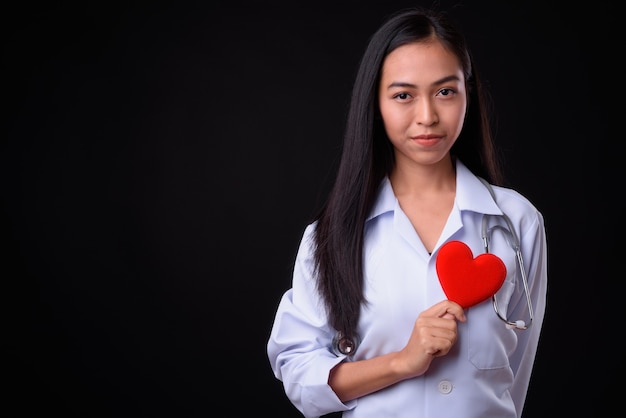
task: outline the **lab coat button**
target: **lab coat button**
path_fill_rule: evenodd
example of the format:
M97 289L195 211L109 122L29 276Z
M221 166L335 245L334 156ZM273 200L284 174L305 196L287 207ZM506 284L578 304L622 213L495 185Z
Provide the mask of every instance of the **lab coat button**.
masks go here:
M446 380L443 380L439 382L438 387L439 392L443 394L447 394L451 392L452 390L452 384L450 381Z

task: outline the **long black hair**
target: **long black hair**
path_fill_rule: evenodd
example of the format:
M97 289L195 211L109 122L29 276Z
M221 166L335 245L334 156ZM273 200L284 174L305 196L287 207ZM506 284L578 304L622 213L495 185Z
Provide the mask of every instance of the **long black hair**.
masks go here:
M315 256L318 290L324 299L331 326L347 338L354 339L361 306L365 301L363 290L363 261L362 257L365 219L371 209L381 182L391 171L395 162L393 148L387 136L379 113L377 93L384 59L392 50L409 43L430 41L435 37L457 56L464 73L468 97L468 107L463 128L451 151L474 173L498 185L502 179L492 139L486 99L465 39L443 12L415 8L400 11L390 17L372 36L361 60L354 83L344 134L342 152L334 184L325 203L316 217Z

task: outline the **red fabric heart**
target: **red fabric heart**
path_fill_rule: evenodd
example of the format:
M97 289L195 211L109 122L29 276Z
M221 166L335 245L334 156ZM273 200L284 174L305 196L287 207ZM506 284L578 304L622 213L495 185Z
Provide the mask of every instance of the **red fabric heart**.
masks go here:
M495 294L502 285L506 277L506 266L500 258L490 253L483 253L474 258L471 249L464 243L460 241L451 241L441 246L436 259L436 269L440 283L448 299L459 303L463 308L467 308L483 301Z

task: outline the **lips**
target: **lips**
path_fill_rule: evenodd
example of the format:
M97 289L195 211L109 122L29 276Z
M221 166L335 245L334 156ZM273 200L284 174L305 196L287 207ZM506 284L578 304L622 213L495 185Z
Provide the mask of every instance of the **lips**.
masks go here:
M414 142L420 145L425 146L432 146L440 142L444 137L445 136L433 134L422 134L424 135L419 135L411 138Z
M412 138L412 139L417 140L430 140L443 138L443 136L442 135L430 134L422 134L424 135L420 135L413 137Z

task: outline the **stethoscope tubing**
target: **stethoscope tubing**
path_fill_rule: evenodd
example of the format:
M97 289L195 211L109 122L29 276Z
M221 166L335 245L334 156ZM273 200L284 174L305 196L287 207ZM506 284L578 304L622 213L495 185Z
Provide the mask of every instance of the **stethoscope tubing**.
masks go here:
M525 330L531 325L534 317L531 298L528 286L528 282L520 246L520 242L510 219L505 213L501 215L483 215L482 226L482 236L485 253L490 253L490 238L494 230L502 231L505 238L516 254L516 261L521 277L528 308L529 318L528 322L521 320L511 321L501 314L498 308L496 293L492 297L494 310L498 317L505 323L508 328L513 328ZM496 216L505 220L507 228L498 224L490 228L488 226L488 221L494 216Z

